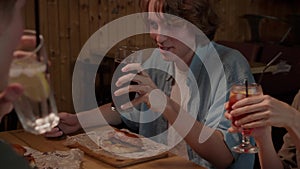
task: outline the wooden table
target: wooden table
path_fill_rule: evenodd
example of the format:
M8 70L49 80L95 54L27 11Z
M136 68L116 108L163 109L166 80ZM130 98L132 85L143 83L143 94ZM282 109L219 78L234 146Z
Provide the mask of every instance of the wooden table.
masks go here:
M43 152L59 150L69 150L69 148L63 145L64 140L53 140L47 139L42 136L39 136L28 133L23 130L13 130L15 131L0 132L0 138L10 143L18 144L30 147ZM204 169L204 167L199 166L190 161L184 159L178 156L172 156L165 158L151 161L127 167L124 168L129 169L138 169L142 168L149 169L147 168L164 169L168 168L177 169ZM91 157L85 155L83 159L82 165L82 169L112 169L113 167Z

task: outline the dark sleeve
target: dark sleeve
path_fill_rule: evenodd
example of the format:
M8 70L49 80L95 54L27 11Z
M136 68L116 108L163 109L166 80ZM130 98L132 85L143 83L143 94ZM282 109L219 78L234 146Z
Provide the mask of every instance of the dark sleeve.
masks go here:
M1 169L31 169L31 168L26 160L15 152L11 147L11 146L1 141L0 142L0 159Z

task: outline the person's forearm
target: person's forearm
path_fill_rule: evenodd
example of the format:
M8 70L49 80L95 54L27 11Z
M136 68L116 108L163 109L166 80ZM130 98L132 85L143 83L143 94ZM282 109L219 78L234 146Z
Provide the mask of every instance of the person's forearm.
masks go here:
M78 119L83 129L84 128L88 128L98 126L102 126L110 124L115 125L117 125L121 123L121 120L119 115L118 112L114 111L111 110L111 108L110 104L106 104L106 105L101 106L98 108L93 109L86 111L78 113L77 114Z
M99 109L105 119L108 124L114 125L118 125L122 123L120 116L120 115L117 111L113 111L111 108L111 103L109 103L104 105L103 105L99 107Z
M176 113L180 111L180 106L174 102L169 98L167 106L164 112L164 115L180 135L184 137L185 141L190 145L192 149L196 152L202 157L211 163L218 168L226 168L233 162L233 157L230 151L227 147L223 139L223 135L218 131L205 126L194 118L188 113L184 111L180 113ZM201 133L201 138L205 139L199 139Z
M256 140L256 143L259 148L259 152L258 153L261 169L283 169L283 165L274 147L272 139L271 134L267 134L267 135L259 140Z

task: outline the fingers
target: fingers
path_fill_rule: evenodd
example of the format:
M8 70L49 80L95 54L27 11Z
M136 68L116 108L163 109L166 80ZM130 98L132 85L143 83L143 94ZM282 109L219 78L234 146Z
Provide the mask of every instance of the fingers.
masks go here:
M36 48L36 37L33 35L23 35L21 38L21 39L16 49L13 54L13 57L16 58L21 58L27 56L33 55L32 51Z
M250 122L245 124L241 125L242 128L252 128L265 127L267 122L265 119L260 119L262 120Z
M229 110L230 106L229 108L229 102L227 102L224 104L225 110Z
M272 112L271 112L269 104L270 104L270 97L266 95L264 96L255 96L243 99L239 101L233 106L235 108L229 114L233 117L241 116L245 116L235 122L235 125L239 126L243 126L248 123L247 127L253 128L254 127L262 127L255 124L262 124L272 116Z
M116 83L116 84L118 87L125 83L129 82L130 81L134 81L139 83L144 82L146 83L148 80L146 79L149 79L149 75L144 71L140 63L131 63L126 65L120 70L125 73L128 72L128 74L121 77L120 77ZM138 73L131 73L129 72L135 71Z
M134 99L130 102L127 103L123 105L121 105L121 109L127 109L137 105L143 103L143 102L147 104L150 109L149 97L148 99L149 93L151 93L154 89L153 88L147 85L130 85L125 87L124 87L117 90L114 93L115 96L120 96L124 94L126 94L130 92L137 92L139 95L140 96Z
M264 119L267 119L269 115L267 114L270 114L266 111L267 112L258 112L250 114L236 121L235 124L239 126L244 125L244 124L256 121L260 121Z
M242 116L239 120L235 121L234 125L233 125L227 130L230 132L234 132L239 131L242 129L247 129L254 128L256 129L266 127L264 126L275 125L273 124L279 121L277 120L276 122L276 114L274 114L272 109L274 109L275 108L270 105L274 105L274 99L267 95L263 95L265 96L255 96L242 99L232 106L233 110L229 113L229 111L225 112L225 117L231 121L233 117ZM225 108L229 105L225 104ZM238 126L238 128L235 127Z
M232 108L233 109L235 109L249 105L260 103L264 100L264 96L251 96L253 97L248 97L240 100L233 105Z
M151 92L156 90L157 88L150 77L149 76L142 68L140 63L131 63L129 64L128 64L122 68L122 72L138 71L137 72L139 73L129 73L123 76L118 79L115 85L118 87L120 87L125 84L130 82L131 81L137 82L139 84L133 85L129 85L121 88L115 91L114 94L116 96L120 96L126 94L130 92L135 92L139 94L139 97L137 97L133 100L130 102L121 105L121 109L126 109L131 108L142 103L146 103L150 109L151 106L152 108L156 110L161 110L165 108L161 106L154 106L150 105L149 96ZM159 92L156 92L156 96L159 93L159 96L161 96L161 100L166 100L164 96L164 95ZM154 105L159 105L154 102L158 100L153 100Z
M227 118L228 120L232 120L232 115L228 112L230 111L226 111L224 115L226 119Z
M224 104L225 110L227 110L224 115L226 119L230 120L231 122L232 120L232 115L230 114L229 107L229 102L227 102Z
M261 112L265 111L270 107L268 106L270 103L270 97L266 95L262 96L256 96L245 98L235 103L232 107L231 115L234 116L240 116L240 115L252 113L257 112Z
M77 117L76 114L71 114L66 112L62 112L58 114L58 115L60 119L60 123L67 123L65 124L73 123L73 121L74 121L78 122L76 121ZM76 120L73 120L74 119Z
M265 110L267 111L258 112L251 114L247 116L236 121L236 125L240 125L241 127L250 128L262 127L270 125L278 127L282 127L285 126L280 123L284 120L282 118L277 116L275 113L275 115L269 110Z
M13 56L13 58L22 58L28 56L32 56L34 58L37 56L30 51L26 51L16 50L18 51L14 51Z
M50 131L44 134L45 137L58 137L63 135L63 132L57 127L54 128Z
M121 69L123 71L121 72L126 72L133 71L142 72L143 70L143 69L140 63L131 63L129 64L128 64Z
M16 49L18 50L22 49L20 50L25 50L30 51L34 50L36 46L36 37L33 35L23 35L21 38L21 39Z
M229 113L234 117L235 117L248 114L252 114L256 112L261 112L266 111L265 107L260 103L258 104L256 104L242 107L240 108L234 109Z
M142 71L143 72L140 72L136 74L132 73L129 73L125 75L120 77L117 81L115 85L118 87L119 87L125 84L126 83L130 83L128 82L132 81L136 82L140 84L142 83L147 84L151 84L152 80L149 77L147 73Z
M128 73L130 74L127 74L123 76L120 77L115 84L117 87L120 87L124 84L129 82L133 80L136 75L132 73Z
M124 94L126 94L130 92L135 92L141 95L143 95L143 94L151 92L153 89L153 88L147 85L130 85L119 89L114 92L115 97L116 96L120 96Z
M228 127L228 132L233 133L241 132L242 130L242 128L239 128L232 125L229 129Z
M230 128L228 128L228 132L234 133L239 132L240 132L240 130L237 126L233 125L232 124ZM224 115L225 117L226 118L231 121L232 121L232 115L228 112L230 111L226 111ZM226 108L226 105L225 106Z
M136 98L130 102L124 103L126 104L121 105L121 109L125 110L131 108L140 104L144 102L147 103L148 103L148 99L146 95L142 95L142 96ZM150 106L149 104L148 106Z
M125 104L121 105L121 109L125 110L138 105L142 103L145 103L149 109L150 109L155 112L159 113L163 113L166 107L168 98L167 97L161 90L157 89L153 89L149 94L147 93L143 95L141 95L130 102L129 102Z
M116 96L120 96L124 94L126 94L130 92L135 92L139 93L139 97L138 97L134 99L130 102L126 103L122 105L121 104L121 109L126 110L124 109L132 108L132 107L137 105L143 102L147 102L148 99L147 96L148 91L150 93L152 89L151 90L149 86L135 85L131 85L124 87L115 91L114 94Z
M237 128L236 130L232 125L229 129L228 127L228 132L233 133L234 133L238 132Z

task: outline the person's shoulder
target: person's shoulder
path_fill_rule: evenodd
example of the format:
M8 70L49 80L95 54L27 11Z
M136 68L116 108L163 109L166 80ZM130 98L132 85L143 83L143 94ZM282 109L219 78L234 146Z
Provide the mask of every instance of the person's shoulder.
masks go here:
M226 70L227 67L233 71L236 71L240 69L243 70L250 70L250 66L247 60L246 59L238 50L227 47L222 45L215 42L213 42L214 47L218 54Z
M213 42L213 44L216 50L217 51L221 61L222 61L225 72L229 81L234 83L243 81L243 79L247 78L250 82L254 82L254 80L253 76L251 72L250 66L247 60L238 50L227 47L222 45L215 42Z
M243 55L237 50L223 45L217 43L213 41L212 44L213 42L214 47L219 55L222 61L228 61L232 62L235 61L242 62L246 62L247 64L247 61Z

